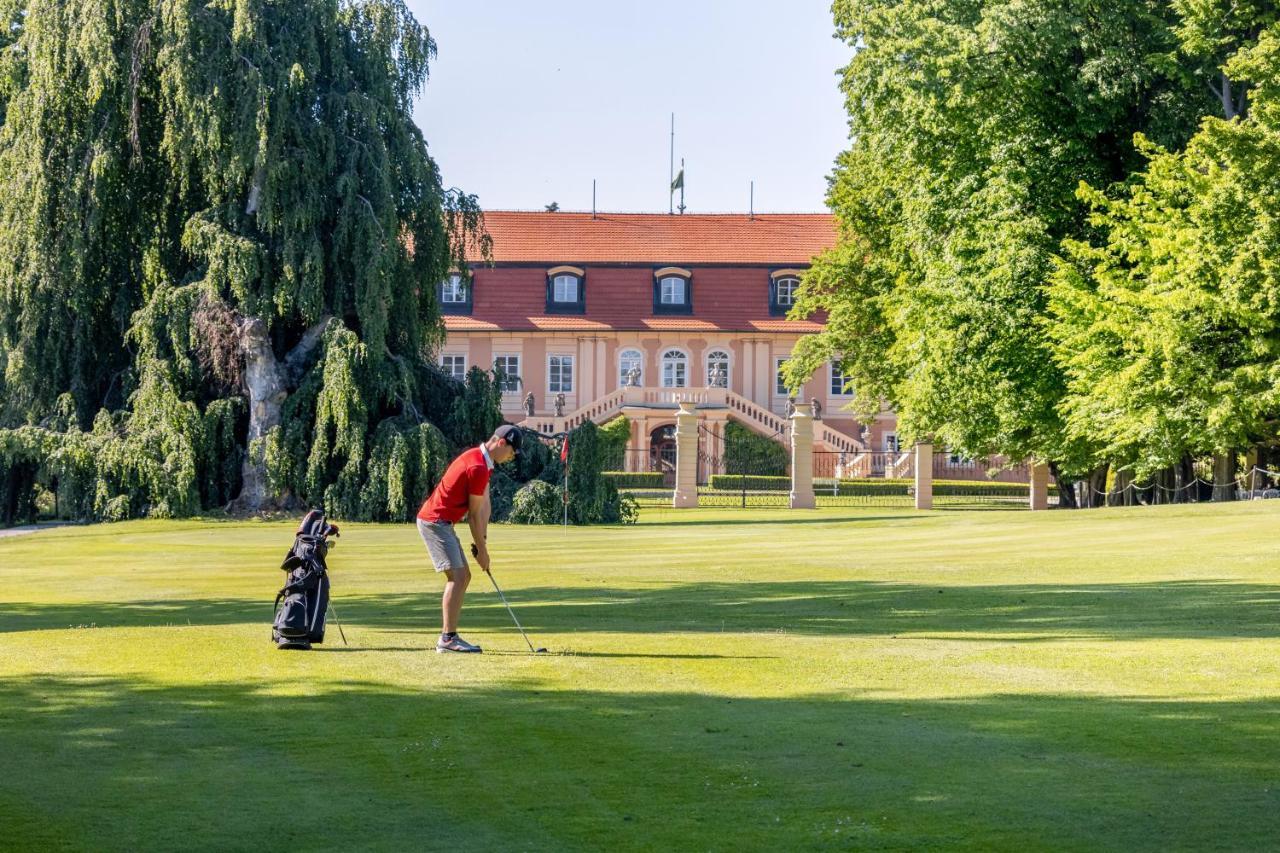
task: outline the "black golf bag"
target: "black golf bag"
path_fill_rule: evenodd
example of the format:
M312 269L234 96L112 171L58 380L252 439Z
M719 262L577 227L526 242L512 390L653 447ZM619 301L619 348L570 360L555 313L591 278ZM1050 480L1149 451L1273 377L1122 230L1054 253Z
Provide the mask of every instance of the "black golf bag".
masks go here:
M330 589L326 561L328 537L339 535L337 526L328 523L320 510L312 510L305 516L296 533L294 542L280 568L288 573L286 583L276 597L272 639L280 649L310 649L312 644L323 644Z

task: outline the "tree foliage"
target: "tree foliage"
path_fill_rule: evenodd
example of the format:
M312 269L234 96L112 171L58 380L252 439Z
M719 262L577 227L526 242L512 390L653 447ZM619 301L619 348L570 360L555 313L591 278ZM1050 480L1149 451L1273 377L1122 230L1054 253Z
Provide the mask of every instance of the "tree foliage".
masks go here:
M1275 438L1280 417L1280 270L1276 258L1280 227L1280 25L1273 24L1228 61L1224 72L1239 86L1250 84L1252 106L1247 117L1207 117L1185 148L1173 151L1143 141L1146 167L1112 192L1082 184L1078 195L1092 210L1090 239L1068 240L1051 292L1051 334L1069 386L1063 406L1070 432L1099 442L1099 454L1144 475L1179 462L1188 455L1224 454Z
M412 493L443 460L445 440L468 443L498 416L482 376L461 387L445 381L431 365L443 332L433 285L471 253L488 253L475 199L445 187L412 116L412 99L425 82L435 45L401 0L95 0L81 3L5 0L0 15L11 22L0 62L0 240L0 428L38 427L56 434L48 441L73 445L91 435L106 444L97 465L94 515L187 514L225 501L261 471L278 490L273 499L323 502L334 515L363 518L401 517Z
M911 0L837 0L833 7L839 35L855 50L841 83L850 117L851 147L838 158L828 197L841 226L839 244L820 258L805 279L796 312L828 311L827 331L802 341L788 368L796 384L828 358L839 360L857 392L855 407L869 417L886 401L897 410L904 439L926 438L974 457L1040 458L1069 473L1083 474L1120 451L1113 438L1085 426L1104 413L1073 402L1078 385L1062 351L1084 343L1054 335L1050 292L1064 247L1091 241L1101 227L1097 196L1076 193L1081 182L1106 189L1144 168L1150 145L1180 151L1204 117L1221 108L1208 79L1212 50L1191 49L1189 7L1211 18L1210 4L1125 0L1104 4L1086 0ZM1114 333L1133 332L1134 315L1114 315L1107 319ZM1156 429L1129 442L1162 441ZM1157 340L1159 333L1147 328L1136 333ZM1120 357L1108 369L1127 366Z

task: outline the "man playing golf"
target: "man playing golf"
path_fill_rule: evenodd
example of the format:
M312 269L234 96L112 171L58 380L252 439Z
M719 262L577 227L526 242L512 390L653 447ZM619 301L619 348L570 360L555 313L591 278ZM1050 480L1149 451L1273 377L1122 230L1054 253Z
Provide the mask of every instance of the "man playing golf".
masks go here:
M466 515L470 529L474 554L481 568L488 573L491 565L486 545L487 526L490 517L489 480L494 466L514 458L521 448L522 434L518 427L502 424L486 442L459 455L451 464L417 515L417 526L437 572L443 572L447 578L442 599L443 626L436 648L438 652L480 653L483 649L464 640L457 635L457 622L471 574L453 526Z

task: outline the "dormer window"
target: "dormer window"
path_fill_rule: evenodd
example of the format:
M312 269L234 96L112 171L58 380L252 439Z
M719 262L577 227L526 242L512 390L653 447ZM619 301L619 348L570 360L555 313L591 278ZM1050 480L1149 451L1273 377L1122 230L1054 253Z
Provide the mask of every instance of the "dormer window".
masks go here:
M472 309L471 287L466 278L460 273L451 273L438 287L438 300L443 314L470 314Z
M667 267L655 270L653 310L655 314L692 314L691 272L686 269L674 267Z
M547 273L546 313L552 313L585 314L585 270L576 267L563 266L550 269Z
M799 292L801 270L791 269L781 269L772 271L770 275L769 307L771 316L785 316L795 304Z

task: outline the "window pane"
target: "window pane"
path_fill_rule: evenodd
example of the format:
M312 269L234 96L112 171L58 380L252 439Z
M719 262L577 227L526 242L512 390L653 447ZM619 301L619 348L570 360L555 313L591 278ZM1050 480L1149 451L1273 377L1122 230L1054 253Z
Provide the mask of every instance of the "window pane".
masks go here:
M849 379L847 375L843 374L842 369L839 365L833 362L830 367L831 376L830 391L831 395L838 395L847 396L853 393L852 389L847 387Z
M680 278L669 277L662 280L660 287L660 301L664 304L685 304L685 281Z
M776 393L781 396L787 396L789 392L786 386L783 375L783 369L786 363L787 359L777 359L776 388Z
M465 303L467 300L466 292L467 288L465 283L460 275L451 275L442 285L442 302L447 303Z
M789 306L794 304L795 296L798 285L798 279L794 278L781 278L776 283L776 301L779 306Z
M549 390L554 393L572 393L572 384L573 358L569 356L552 356L549 360Z
M629 349L622 352L619 358L619 386L624 386L628 384L630 374L633 369L640 372L637 378L637 383L642 383L642 355L638 350Z
M520 361L519 356L512 356L504 355L495 357L495 369L504 374L500 389L505 393L513 393L519 390L520 384L519 365Z
M555 276L553 287L553 299L557 302L578 302L578 280L576 277L567 275Z

